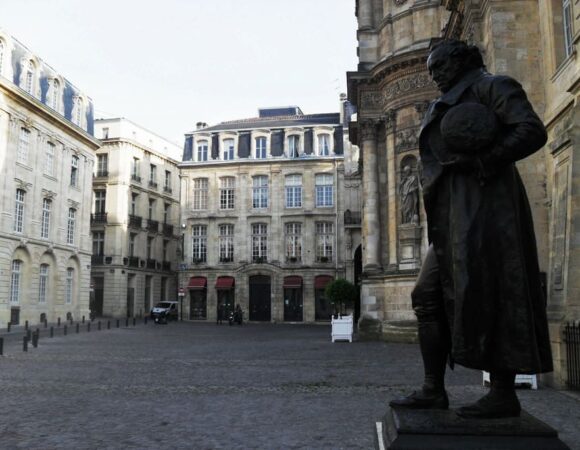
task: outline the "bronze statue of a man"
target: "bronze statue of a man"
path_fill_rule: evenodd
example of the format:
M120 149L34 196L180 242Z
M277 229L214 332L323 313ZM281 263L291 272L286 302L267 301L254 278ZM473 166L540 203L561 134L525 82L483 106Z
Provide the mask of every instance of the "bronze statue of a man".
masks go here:
M449 404L444 385L446 362L491 372L491 390L475 403L456 410L460 416L482 418L519 416L520 405L514 389L515 375L547 372L552 370L552 364L544 297L541 285L532 217L524 187L514 163L535 152L545 144L547 138L545 128L533 109L519 83L507 76L494 76L486 71L481 54L475 46L453 40L440 43L432 49L427 63L430 74L443 94L430 105L423 122L420 137L420 152L423 169L421 178L430 244L412 295L412 304L417 317L420 345L425 371L424 387L408 396L390 402L392 407L447 409Z

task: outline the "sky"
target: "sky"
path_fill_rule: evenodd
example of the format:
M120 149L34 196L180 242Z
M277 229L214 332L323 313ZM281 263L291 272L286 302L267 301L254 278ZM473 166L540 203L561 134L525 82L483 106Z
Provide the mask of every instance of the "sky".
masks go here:
M355 0L21 0L0 0L0 28L17 39L93 100L97 118L124 117L180 145L186 132L193 130L198 121L214 124L228 120L256 117L258 107L297 105L307 114L338 111L340 92L346 92L346 72L357 70Z

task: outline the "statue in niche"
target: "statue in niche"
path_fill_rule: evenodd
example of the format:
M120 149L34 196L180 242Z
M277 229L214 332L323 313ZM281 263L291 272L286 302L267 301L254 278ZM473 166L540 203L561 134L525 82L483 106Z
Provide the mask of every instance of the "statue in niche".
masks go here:
M458 364L468 368L490 372L490 391L479 400L456 411L461 417L480 419L520 416L521 407L514 388L515 375L550 372L553 368L545 301L542 287L530 206L515 163L539 150L547 140L546 128L535 112L520 84L509 76L496 76L487 72L479 49L462 41L448 40L433 46L427 61L429 73L441 92L441 96L432 102L424 118L420 134L421 183L427 221L429 245L411 297L418 324L418 334L424 369L424 386L411 394L389 402L393 408L448 409L449 403L444 381L446 366Z
M401 216L401 224L419 224L419 219L418 209L419 203L419 184L417 176L413 172L409 165L404 165L399 192L400 194Z

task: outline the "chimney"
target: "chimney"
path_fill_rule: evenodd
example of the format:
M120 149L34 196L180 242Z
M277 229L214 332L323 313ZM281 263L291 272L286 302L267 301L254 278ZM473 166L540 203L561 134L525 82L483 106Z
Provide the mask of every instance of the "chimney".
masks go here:
M203 122L197 122L196 125L196 130L200 130L207 127L207 123Z

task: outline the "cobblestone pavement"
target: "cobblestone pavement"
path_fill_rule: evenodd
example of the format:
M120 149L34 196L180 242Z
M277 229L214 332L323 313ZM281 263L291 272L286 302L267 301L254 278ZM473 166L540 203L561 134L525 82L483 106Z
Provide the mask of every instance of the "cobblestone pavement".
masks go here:
M51 338L42 336L38 347L23 353L21 339L12 338L5 341L4 356L0 358L0 449L6 449L312 449L372 449L374 423L384 415L388 400L420 383L422 370L417 346L374 342L330 343L330 326L252 324L235 326L183 322L166 325L140 324L134 327L86 332ZM580 449L580 401L570 393L542 389L519 391L525 409L558 429L561 437L572 448ZM480 373L459 368L447 376L453 406L475 399L483 393Z

